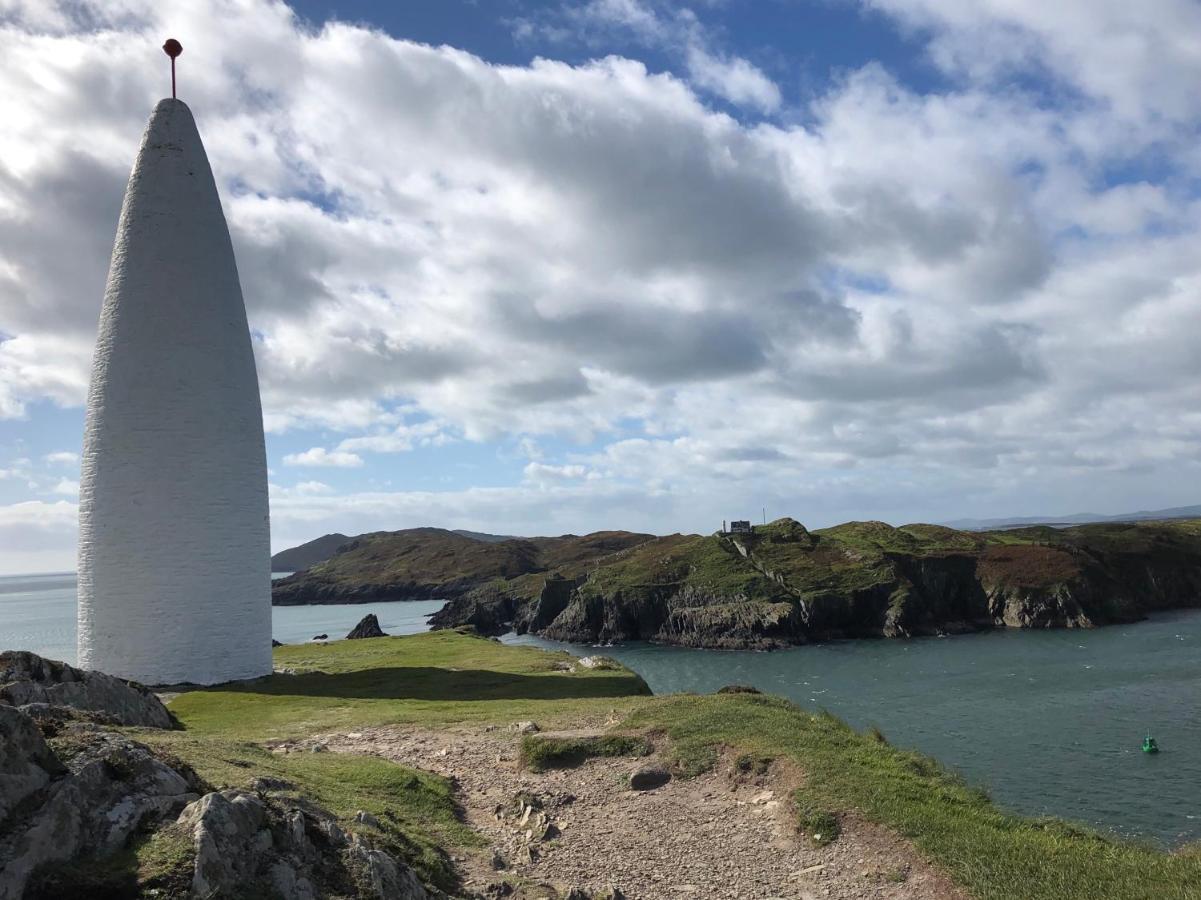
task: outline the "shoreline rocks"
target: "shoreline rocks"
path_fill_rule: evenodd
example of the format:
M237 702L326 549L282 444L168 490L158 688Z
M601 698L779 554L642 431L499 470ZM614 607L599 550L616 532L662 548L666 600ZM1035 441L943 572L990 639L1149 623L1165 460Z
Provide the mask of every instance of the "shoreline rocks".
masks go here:
M386 633L382 631L376 614L367 614L346 636L347 640L386 637Z

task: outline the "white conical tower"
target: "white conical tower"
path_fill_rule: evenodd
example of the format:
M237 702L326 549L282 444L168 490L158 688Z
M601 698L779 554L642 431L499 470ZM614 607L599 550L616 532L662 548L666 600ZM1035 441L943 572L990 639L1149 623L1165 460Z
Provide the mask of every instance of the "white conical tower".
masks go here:
M211 170L190 110L177 99L163 99L149 120L124 198L100 322L88 402L80 498L78 643L80 665L151 684L214 683L262 675L271 672L270 564L267 480L260 398L254 358L232 246Z

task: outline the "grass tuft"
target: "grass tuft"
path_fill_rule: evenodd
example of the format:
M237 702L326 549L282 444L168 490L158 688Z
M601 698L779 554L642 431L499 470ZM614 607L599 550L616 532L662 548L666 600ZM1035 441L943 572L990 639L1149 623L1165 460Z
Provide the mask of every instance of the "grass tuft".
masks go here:
M550 769L575 767L594 757L646 756L653 750L645 737L623 734L577 737L564 737L534 734L524 736L521 742L519 763L522 767L534 772L541 772Z
M798 829L808 843L815 847L824 847L837 840L841 833L841 827L836 814L805 799L798 790L796 796Z

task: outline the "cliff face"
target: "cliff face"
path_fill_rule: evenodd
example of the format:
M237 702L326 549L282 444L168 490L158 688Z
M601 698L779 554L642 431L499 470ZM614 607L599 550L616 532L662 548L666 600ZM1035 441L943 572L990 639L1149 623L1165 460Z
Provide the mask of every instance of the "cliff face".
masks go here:
M813 640L869 636L894 637L969 631L992 627L1087 627L1135 620L1154 610L1201 605L1201 521L1091 525L1061 530L1045 528L978 534L920 525L897 529L880 523L854 523L814 532L787 518L739 536L673 536L651 539L586 566L566 566L552 574L497 581L456 598L432 619L436 627L470 624L491 635L510 630L574 642L645 640L694 647L767 649Z

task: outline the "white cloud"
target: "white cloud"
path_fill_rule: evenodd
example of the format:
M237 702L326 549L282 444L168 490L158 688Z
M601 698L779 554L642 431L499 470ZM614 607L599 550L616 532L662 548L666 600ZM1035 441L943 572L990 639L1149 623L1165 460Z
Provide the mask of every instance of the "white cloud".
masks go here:
M699 87L709 91L738 106L746 106L762 112L774 112L781 106L781 94L777 85L758 68L745 59L738 57L725 58L713 55L700 45L693 45L687 50L686 63L690 79Z
M70 496L74 497L78 497L80 486L79 481L65 478L61 478L52 489L52 493Z
M45 455L44 459L49 465L64 466L74 466L79 464L80 460L80 454L70 451L57 451Z
M337 450L331 451L321 447L315 447L303 452L285 455L283 461L285 465L294 466L352 468L363 466L362 458L353 453Z
M441 423L431 420L411 425L399 425L387 431L373 433L343 440L338 446L339 451L351 452L394 453L409 451L415 446L442 446L454 440L446 434Z
M62 500L57 502L27 501L0 506L0 574L21 574L35 572L74 570L78 509L77 503Z
M726 54L697 19L631 0L589 5L593 15L676 55L681 74L651 72L639 61L613 56L574 66L548 59L502 67L452 48L423 46L343 23L310 31L281 4L245 0L171 7L170 29L189 36L182 92L196 112L224 197L254 331L267 425L275 434L306 425L336 432L326 446L287 456L288 466L363 466L365 454L401 452L445 440L527 442L524 458L541 466L509 494L455 494L460 526L511 532L494 497L566 527L547 497L583 505L574 524L674 528L762 504L809 519L874 515L910 518L973 513L1172 504L1199 466L1201 361L1195 351L1201 206L1189 191L1201 160L1192 143L1196 72L1191 7L1167 0L1129 9L1114 3L874 3L924 39L952 85L939 94L916 94L876 64L843 74L801 115L743 122L710 107L715 92L752 114L781 104L766 74ZM32 416L36 403L82 404L114 223L139 132L162 87L163 4L126 0L118 14L102 3L28 6L0 38L0 307L0 417ZM295 490L277 516L332 515L394 528L430 498L414 494L304 497ZM1014 70L1036 79L1051 70L1072 101L1026 91ZM575 442L594 446L588 453L551 450ZM95 28L78 26L76 8L93 15Z
M542 484L583 479L591 479L600 477L586 466L579 464L550 465L531 460L525 467L523 473L526 480L531 483Z
M695 13L687 7L648 3L641 0L591 0L583 5L569 4L543 12L537 27L528 19L522 20L521 34L537 33L560 42L595 39L598 30L620 32L641 45L663 50L681 59L684 71L692 85L737 106L763 113L775 113L781 106L781 93L775 82L749 60L716 49L712 36Z

